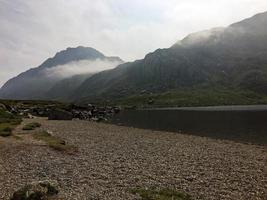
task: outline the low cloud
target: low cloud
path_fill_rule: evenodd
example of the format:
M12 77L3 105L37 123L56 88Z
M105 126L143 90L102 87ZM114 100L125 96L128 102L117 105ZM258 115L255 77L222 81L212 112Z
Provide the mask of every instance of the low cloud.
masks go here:
M54 67L46 69L43 73L45 73L47 77L61 79L70 77L75 75L86 74L90 74L95 73L109 69L110 69L114 68L120 64L122 64L122 62L118 61L111 61L107 59L98 59L93 61L87 60L83 60L72 62L62 65L58 65Z
M97 0L26 0L0 0L0 86L11 77L30 68L37 66L49 57L67 47L84 46L93 47L107 55L111 55L118 56L127 61L143 58L146 54L159 48L167 48L190 33L219 26L225 26L253 15L267 10L267 0L225 0L221 1L215 0L168 0L164 1L160 0Z
M215 28L208 30L201 31L196 33L192 33L182 40L177 43L180 44L188 46L200 44L207 41L211 39L212 36L214 42L215 42L219 39L221 34L223 34L226 29L221 27L219 28ZM229 30L228 28L227 30Z

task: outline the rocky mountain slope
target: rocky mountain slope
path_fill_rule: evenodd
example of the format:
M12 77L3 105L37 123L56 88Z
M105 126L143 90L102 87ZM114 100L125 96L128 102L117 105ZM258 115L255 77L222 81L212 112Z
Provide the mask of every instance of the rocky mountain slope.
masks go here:
M3 85L0 91L0 98L17 99L58 99L60 100L68 98L68 96L72 94L73 90L80 85L83 80L89 77L94 73L102 70L102 65L105 65L104 68L114 67L124 61L117 57L107 57L103 54L92 48L84 47L80 47L74 48L68 48L58 53L52 58L48 59L37 68L33 68L11 79Z
M47 97L52 100L58 100L69 101L67 100L73 97L71 96L76 94L75 93L76 90L85 80L93 75L93 73L88 73L84 74L81 74L72 76L68 78L62 79L64 80L59 81L53 85L49 91L45 93L46 97Z
M267 102L267 11L226 27L216 28L195 33L189 35L169 48L163 49L159 49L154 52L147 54L144 59L118 65L116 68L105 70L105 68L99 68L100 73L85 73L67 77L52 76L46 71L51 72L57 66L63 66L67 69L70 63L82 60L86 60L93 61L97 60L106 61L117 64L122 63L121 59L112 57L106 57L101 53L91 48L77 47L79 48L70 48L55 55L55 57L49 59L37 68L31 69L10 80L4 85L0 91L0 97L4 98L27 99L52 99L69 101L88 102L92 101L121 99L142 94L164 94L167 92L175 90L179 95L185 93L180 91L189 91L194 90L195 96L190 95L191 100L195 100L197 95L205 91L211 96L216 98L216 101L210 99L213 103L205 101L205 105L222 104L256 104ZM223 88L223 97L227 100L223 100L217 95L222 93L222 90L217 90L217 88ZM233 102L231 97L233 93L238 94ZM173 95L167 94L168 98L172 98ZM195 101L194 105L203 104ZM216 90L216 93L210 91ZM188 101L188 99L182 101Z
M76 100L81 100L86 101L90 99L101 98L118 98L141 93L145 91L149 93L159 93L175 89L203 87L217 87L232 88L252 91L263 94L267 94L267 12L265 12L231 25L225 28L217 28L196 33L191 34L167 49L159 49L152 53L146 55L144 59L129 63L123 64L114 69L98 73L87 79L79 88L76 93Z

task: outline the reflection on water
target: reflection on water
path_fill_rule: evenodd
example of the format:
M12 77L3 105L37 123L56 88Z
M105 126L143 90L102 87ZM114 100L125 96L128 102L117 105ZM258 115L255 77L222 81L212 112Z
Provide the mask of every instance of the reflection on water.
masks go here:
M144 110L126 110L115 116L115 117L112 121L113 123L127 126L131 126L139 128L180 132L188 134L203 136L219 139L225 139L256 144L267 145L267 106L228 106L224 107L220 106L221 107L183 108L167 108Z

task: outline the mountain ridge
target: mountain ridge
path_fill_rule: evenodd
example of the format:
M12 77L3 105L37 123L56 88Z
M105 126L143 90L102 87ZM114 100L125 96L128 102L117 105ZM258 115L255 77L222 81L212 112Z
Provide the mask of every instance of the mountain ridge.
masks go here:
M224 28L219 28L208 30L209 35L206 36L207 31L194 33L179 41L169 48L163 49L159 49L146 55L144 59L122 65L115 69L99 73L94 75L85 81L77 91L75 100L84 99L94 99L102 96L105 98L119 98L134 94L138 94L144 90L154 93L187 87L192 87L204 85L217 85L231 88L231 87L260 92L267 93L267 87L264 86L267 81L266 65L267 61L267 29L260 27L267 27L267 11ZM190 41L194 37L204 33L204 37L197 41ZM247 79L251 79L250 83L245 82ZM249 28L254 26L254 31Z
M267 11L254 16L232 24L227 27L219 27L190 34L177 42L169 48L162 49L158 49L153 52L149 53L142 59L131 62L120 64L115 68L103 71L89 76L79 83L80 85L71 90L71 95L65 96L63 100L70 101L81 101L85 102L96 101L100 99L110 100L124 98L134 95L139 95L143 93L158 94L174 90L187 90L201 88L224 88L223 91L248 91L239 93L245 97L252 94L267 95ZM74 58L70 57L61 59L62 52L56 55L62 63ZM88 49L94 56L103 57L102 53ZM40 66L51 66L51 58ZM76 57L82 58L84 54L77 53ZM49 93L47 90L45 94L49 100ZM120 58L112 57L108 58L117 60ZM63 82L59 87L62 91Z
M63 66L73 62L82 61L98 61L117 62L122 63L123 61L118 57L108 57L100 52L93 48L88 47L79 46L75 48L68 48L56 53L53 57L49 58L36 68L32 68L7 81L0 89L0 98L23 99L52 99L47 95L50 88L54 88L52 87L63 78L53 77L49 77L47 73L48 71L58 66Z

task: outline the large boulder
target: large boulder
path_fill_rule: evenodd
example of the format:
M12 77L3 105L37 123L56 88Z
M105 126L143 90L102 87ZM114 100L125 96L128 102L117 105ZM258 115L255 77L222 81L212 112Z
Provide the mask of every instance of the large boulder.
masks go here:
M55 110L51 110L48 115L48 120L72 120L73 118L73 114L70 112L64 110L58 109L53 109Z

